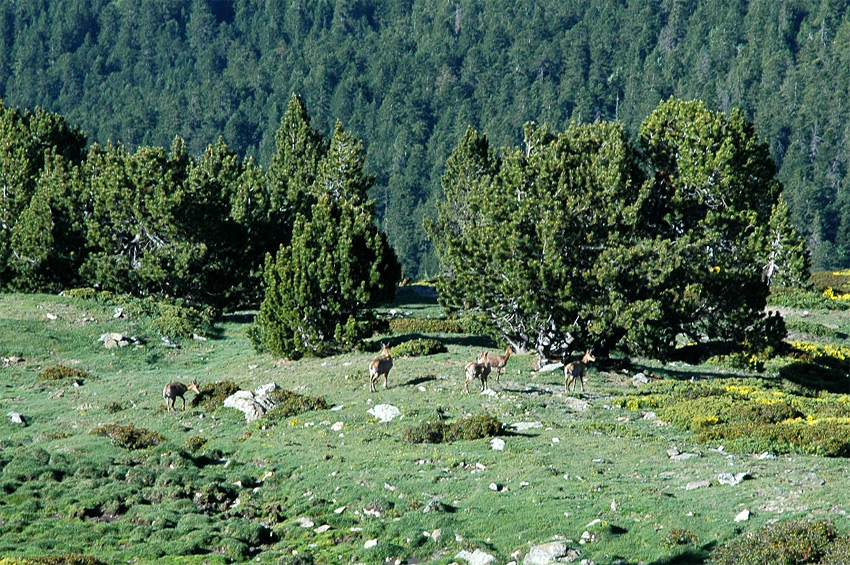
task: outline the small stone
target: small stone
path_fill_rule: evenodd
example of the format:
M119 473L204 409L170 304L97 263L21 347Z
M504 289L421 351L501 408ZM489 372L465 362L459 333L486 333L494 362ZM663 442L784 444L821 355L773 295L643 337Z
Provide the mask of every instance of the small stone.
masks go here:
M22 414L15 412L10 412L6 415L9 417L10 423L23 425L26 426L26 422Z
M709 487L711 483L706 479L702 480L690 482L685 486L685 490L696 490L694 489Z
M735 516L734 520L735 522L739 522L748 521L750 517L751 513L748 509L745 509Z
M396 418L401 416L400 410L395 406L387 404L379 404L368 410L367 413L377 418L384 423L389 422Z
M314 532L319 533L319 534L324 533L331 529L330 525L325 524L315 529Z
M312 528L314 525L314 523L310 518L306 517L303 517L296 519L296 523L297 523L303 528Z
M367 540L364 544L364 548L368 549L376 546L379 540L375 539L370 539L372 540Z
M525 431L531 429L539 429L543 427L542 422L519 422L512 424L508 427L516 431Z
M649 378L643 373L636 373L632 378L632 382L633 386L638 387L649 383Z
M493 438L490 443L492 451L493 450L503 451L505 447L505 442L503 439L499 438Z
M477 548L472 552L465 550L460 551L455 557L455 559L462 559L466 561L471 565L488 565L495 561L495 557L480 550Z
M746 479L750 477L749 472L741 472L736 474L728 473L722 473L718 475L718 481L720 484L724 484L732 486L736 486Z

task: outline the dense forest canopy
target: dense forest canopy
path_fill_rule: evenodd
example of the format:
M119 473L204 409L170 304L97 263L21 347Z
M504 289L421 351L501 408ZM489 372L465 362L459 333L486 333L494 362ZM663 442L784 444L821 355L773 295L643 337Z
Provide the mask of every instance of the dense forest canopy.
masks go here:
M188 153L198 156L220 136L237 153L268 167L276 150L275 135L292 93L302 95L318 130L329 136L338 118L355 137L364 141L366 171L377 178L370 192L381 224L410 277L436 273L437 264L422 227L422 217L433 212L446 159L469 125L486 134L495 147L520 144L524 123L534 121L561 130L571 122L620 121L634 137L642 120L665 98L700 99L712 110L724 112L739 107L769 147L795 223L808 238L815 269L850 266L850 204L846 195L850 162L850 105L846 99L850 60L850 0L761 0L730 2L699 0L633 0L626 2L543 0L532 2L416 0L412 2L337 0L278 2L210 0L7 0L0 4L0 97L8 106L45 109L62 115L95 142L120 141L132 150L143 145L169 147L176 135L185 139Z

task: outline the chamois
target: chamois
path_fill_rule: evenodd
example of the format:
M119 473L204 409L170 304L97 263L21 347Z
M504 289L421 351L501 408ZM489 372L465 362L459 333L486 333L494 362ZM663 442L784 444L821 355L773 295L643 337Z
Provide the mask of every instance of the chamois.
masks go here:
M477 378L481 380L481 391L486 390L487 384L487 379L491 371L491 365L488 361L488 352L480 352L476 360L476 361L468 363L465 368L465 380L464 385L466 393L469 394L469 383Z
M384 387L388 389L388 374L393 366L390 349L386 344L382 343L382 345L379 358L372 360L369 366L370 388L370 392L376 392L375 383L382 374L384 378Z
M176 410L175 403L176 398L181 398L182 402L182 407L185 411L185 406L186 402L184 396L185 393L190 390L198 394L200 393L199 387L197 380L193 380L190 384L186 385L180 382L173 382L166 385L163 391L163 397L166 401L167 405L169 411Z
M500 376L508 360L513 352L511 347L509 345L503 355L499 355L488 352L486 354L486 362L490 365L491 369L496 369L497 383L500 381Z
M574 361L564 366L565 382L565 392L568 392L570 386L574 386L577 378L581 386L581 391L584 392L583 382L586 366L589 362L595 361L595 357L590 349L584 355L580 361Z

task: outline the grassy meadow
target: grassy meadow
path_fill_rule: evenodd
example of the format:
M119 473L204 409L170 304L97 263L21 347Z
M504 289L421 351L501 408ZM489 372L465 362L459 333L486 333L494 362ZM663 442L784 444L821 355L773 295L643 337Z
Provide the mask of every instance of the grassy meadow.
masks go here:
M375 336L373 351L291 362L256 353L247 338L250 314L230 314L202 339L182 339L177 349L164 344L144 314L114 318L116 303L62 296L6 294L0 300L0 492L0 563L7 565L50 555L56 563L366 563L463 563L456 554L481 549L500 563L521 562L532 546L559 540L593 563L702 563L728 542L777 521L826 521L841 535L850 531L847 464L850 412L844 356L850 318L841 312L782 310L787 320L798 322L790 338L811 348L768 362L764 373L750 373L719 362L699 366L616 359L591 365L584 393L563 393L563 371L536 371L532 356L512 355L500 382L490 381L491 394L463 394L463 367L483 348L503 351L503 346L483 336L419 331ZM168 412L161 393L168 381L194 379L203 387L229 380L247 391L270 382L297 394L325 398L327 409L247 423L238 410L193 402L189 391L186 411ZM504 425L504 449L493 449L490 437L436 444L409 442L409 430L428 422L453 422L488 413ZM447 352L420 357L395 357L388 388L369 393L367 367L382 339L394 346L421 336L441 341ZM437 318L444 315L433 300L407 292L382 314L411 318ZM147 448L99 432L111 425L157 437ZM109 331L140 338L126 347L107 349L98 338ZM383 423L367 412L378 403L396 405L402 417ZM829 392L809 387L806 378L828 373ZM744 477L738 485L720 484L724 473ZM632 378L641 372L651 383L636 388ZM53 367L64 367L68 376L49 377ZM12 412L23 416L24 424L11 422Z

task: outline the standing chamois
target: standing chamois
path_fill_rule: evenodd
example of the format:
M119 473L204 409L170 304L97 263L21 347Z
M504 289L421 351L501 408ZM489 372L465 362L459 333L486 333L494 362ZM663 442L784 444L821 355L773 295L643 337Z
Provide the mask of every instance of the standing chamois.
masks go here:
M182 407L185 411L185 406L186 402L184 396L185 393L190 390L198 394L200 393L199 387L197 380L193 380L188 386L180 382L173 382L166 385L163 391L163 397L166 401L167 405L169 411L176 410L175 405L176 398L181 398L182 402Z
M500 376L508 360L513 352L511 346L508 346L504 355L501 355L488 352L485 353L485 362L488 363L491 368L496 370L497 384L500 380Z
M468 389L470 382L477 378L481 380L481 391L486 390L487 384L487 379L491 371L491 365L488 361L488 352L480 352L476 360L476 361L468 363L465 368L465 380L464 385L466 393L469 394L469 389Z
M584 355L580 361L574 361L564 366L565 382L565 393L569 391L569 387L575 385L576 380L577 378L581 386L581 391L584 392L584 388L583 383L586 366L589 362L595 361L595 357L590 349Z
M386 344L382 343L382 345L379 358L372 360L369 366L370 388L370 392L376 392L375 383L382 374L384 378L384 387L388 389L388 374L393 366L390 349Z

